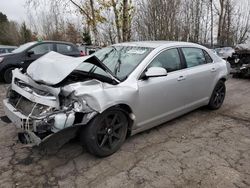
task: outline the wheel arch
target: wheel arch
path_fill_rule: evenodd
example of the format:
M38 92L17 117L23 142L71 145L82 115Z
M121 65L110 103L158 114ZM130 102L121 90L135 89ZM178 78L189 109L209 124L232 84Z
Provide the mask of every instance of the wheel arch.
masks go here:
M227 82L225 81L228 80L224 77L220 78L219 81Z
M13 64L9 64L9 65L4 66L1 71L1 79L4 80L4 74L7 69L12 68L20 68L21 66Z
M4 66L1 71L1 73L4 73L7 69L12 68L21 68L21 66L14 64L11 64Z
M128 119L128 125L127 136L125 137L129 137L131 135L132 129L135 119L135 115L134 115L131 107L127 104L123 103L118 103L120 104L116 104L112 106L110 106L101 112L98 112L92 119L98 114L100 114L110 109L114 108L118 108L123 112L124 112ZM78 113L77 116L79 122L81 122L84 117L85 114L83 113ZM89 121L91 121L90 119Z
M133 113L132 108L128 105L123 103L119 103L121 104L118 104L114 106L111 107L117 107L121 109L127 116L128 120L128 125L127 136L125 137L129 137L131 135L132 129L134 122L134 117L135 117Z

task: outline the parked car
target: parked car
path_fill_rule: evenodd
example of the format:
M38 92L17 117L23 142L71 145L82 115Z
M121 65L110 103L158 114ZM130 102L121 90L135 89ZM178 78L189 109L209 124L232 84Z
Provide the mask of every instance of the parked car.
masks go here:
M96 46L79 46L78 48L81 54L81 56L90 55L101 49L100 47Z
M64 56L54 52L49 53L32 63L25 74L18 68L13 71L13 79L11 87L7 94L7 98L3 102L6 115L22 131L19 135L19 140L23 143L30 143L38 145L42 145L50 139L55 138L53 142L60 146L72 138L78 135L90 153L100 157L111 155L119 149L127 137L158 125L191 111L202 106L207 106L214 111L222 106L226 91L225 83L229 73L229 64L204 47L193 43L157 41L158 42L132 42L113 45L102 49L90 56L76 58Z
M10 46L4 45L0 45L0 54L9 53L10 53L18 47L15 46Z
M231 57L232 57L232 56L235 51L232 47L224 47L222 48L216 48L215 50L217 53L217 55L226 60Z
M25 69L35 60L47 53L51 51L55 51L65 55L76 57L80 56L80 53L78 49L74 44L66 42L52 41L44 41L42 42L36 41L34 42L30 42L22 45L18 48L12 51L12 53L6 54L1 54L0 57L0 75L1 75L0 79L3 79L6 83L10 83L11 81L12 75L12 71L16 68L23 68L23 70L27 70Z
M232 57L228 59L228 61L231 65L232 69L231 73L233 74L233 77L238 77L249 78L250 76L250 43L245 43L247 44L237 44L235 52Z

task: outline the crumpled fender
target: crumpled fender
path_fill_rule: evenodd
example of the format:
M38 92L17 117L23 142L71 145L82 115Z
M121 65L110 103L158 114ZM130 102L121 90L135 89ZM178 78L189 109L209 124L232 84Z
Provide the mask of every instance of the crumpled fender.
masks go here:
M101 82L97 80L92 80L88 81L71 84L62 88L62 92L68 94L73 93L73 95L79 99L85 100L86 101L88 106L94 110L100 113L101 113L110 107L116 105L121 104L125 104L132 107L135 102L136 97L138 94L138 88L137 84L131 84L131 87L118 85L113 85L106 83Z

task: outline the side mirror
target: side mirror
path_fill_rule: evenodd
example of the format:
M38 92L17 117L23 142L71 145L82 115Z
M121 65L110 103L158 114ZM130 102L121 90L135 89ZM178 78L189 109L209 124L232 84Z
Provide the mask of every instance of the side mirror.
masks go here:
M28 58L29 57L32 55L34 55L34 51L28 51L27 54Z
M150 67L145 73L144 78L155 77L159 77L168 75L167 74L167 73L166 69L165 69L161 67Z

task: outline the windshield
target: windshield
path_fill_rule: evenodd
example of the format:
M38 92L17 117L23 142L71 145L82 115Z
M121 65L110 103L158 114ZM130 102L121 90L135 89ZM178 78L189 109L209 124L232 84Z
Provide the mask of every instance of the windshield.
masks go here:
M94 54L119 80L123 80L127 78L128 76L141 62L153 49L151 48L142 47L126 46L111 46L102 49L94 53ZM82 71L91 72L102 75L107 76L107 73L100 68L94 65L86 64L81 64L77 69Z
M25 50L36 43L37 42L29 42L27 43L26 43L20 46L16 49L11 52L16 53L17 53L21 52Z

